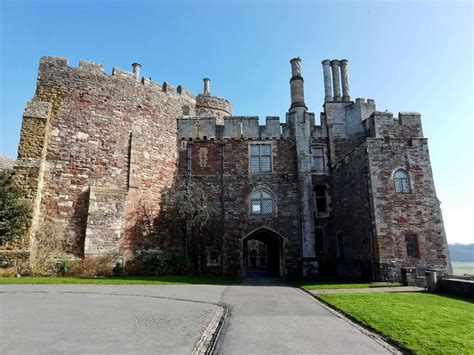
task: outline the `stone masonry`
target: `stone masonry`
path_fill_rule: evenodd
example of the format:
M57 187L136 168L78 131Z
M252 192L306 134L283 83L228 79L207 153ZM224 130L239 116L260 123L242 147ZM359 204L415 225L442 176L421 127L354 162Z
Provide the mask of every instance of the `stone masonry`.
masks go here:
M348 60L324 60L323 65L325 98L318 122L305 103L303 74L299 57L291 60L290 107L284 123L277 117L267 117L264 125L260 125L258 116L232 116L232 104L225 99L211 95L210 79L204 78L204 91L196 97L181 86L175 88L167 82L160 84L141 76L142 66L134 62L132 73L114 67L111 76L105 73L101 64L83 61L75 69L63 58L43 57L40 61L36 93L25 109L17 160L14 169L16 182L23 186L34 207L28 248L34 252L36 231L50 221L63 225L67 252L80 258L112 253L122 259L132 258L136 251L154 249L185 255L185 244L182 236L173 232L173 219L170 213L174 192L179 181L192 182L203 190L209 203L217 212L222 228L208 232L213 235L202 254L204 272L243 277L250 267L249 246L259 242L266 244L265 254L259 255L259 267L275 275L293 277L323 275L335 275L380 280L400 280L402 267L451 269L440 206L435 190L426 139L423 135L420 114L412 112L400 113L396 119L390 112L377 112L374 99L350 101ZM157 238L148 240L142 238L144 217L155 227Z

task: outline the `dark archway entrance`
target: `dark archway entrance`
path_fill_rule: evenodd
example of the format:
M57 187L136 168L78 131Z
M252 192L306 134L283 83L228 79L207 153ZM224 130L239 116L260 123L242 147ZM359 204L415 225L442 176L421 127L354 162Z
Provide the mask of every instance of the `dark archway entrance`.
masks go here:
M282 276L283 272L282 257L282 249L283 251L282 238L277 233L265 228L260 228L243 238L243 265L245 274L252 272L259 272L270 276L277 277Z

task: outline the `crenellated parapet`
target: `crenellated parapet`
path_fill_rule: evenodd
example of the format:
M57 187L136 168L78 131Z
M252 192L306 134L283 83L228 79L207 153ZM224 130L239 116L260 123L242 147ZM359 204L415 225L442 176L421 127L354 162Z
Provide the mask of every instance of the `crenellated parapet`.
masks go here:
M155 82L150 78L142 77L141 72L142 66L136 62L132 64L133 70L130 72L117 67L113 67L111 75L105 73L103 64L93 62L80 59L78 68L69 66L68 59L59 57L55 57L45 56L40 59L38 78L38 83L51 84L57 86L66 86L81 77L87 79L101 78L103 79L107 78L117 82L117 88L126 90L130 90L138 86L142 86L152 91L165 93L172 95L186 96L195 101L195 96L180 85L176 87L166 82L162 84Z
M182 118L178 119L178 139L183 140L201 140L212 139L221 140L226 139L245 140L278 139L282 138L282 125L279 117L266 117L266 125L259 125L259 118L255 116L229 116L223 118L223 124L217 124L217 117L196 117Z
M423 138L423 135L421 119L421 115L416 112L400 112L397 117L393 117L393 113L376 111L369 118L365 123L368 134L369 137L376 138Z

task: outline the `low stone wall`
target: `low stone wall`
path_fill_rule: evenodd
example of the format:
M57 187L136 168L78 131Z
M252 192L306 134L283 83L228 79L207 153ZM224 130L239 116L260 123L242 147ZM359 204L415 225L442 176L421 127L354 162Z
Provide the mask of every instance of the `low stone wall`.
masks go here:
M439 290L442 292L464 297L473 298L474 300L474 279L456 278L442 278L439 283Z

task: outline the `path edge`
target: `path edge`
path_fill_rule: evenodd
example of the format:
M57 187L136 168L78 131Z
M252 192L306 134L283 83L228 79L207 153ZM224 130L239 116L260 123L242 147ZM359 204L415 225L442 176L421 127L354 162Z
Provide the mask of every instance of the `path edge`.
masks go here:
M202 335L196 344L192 352L192 355L206 355L213 354L219 335L228 313L228 308L224 305L216 304L217 309L214 313L213 317L204 330Z

